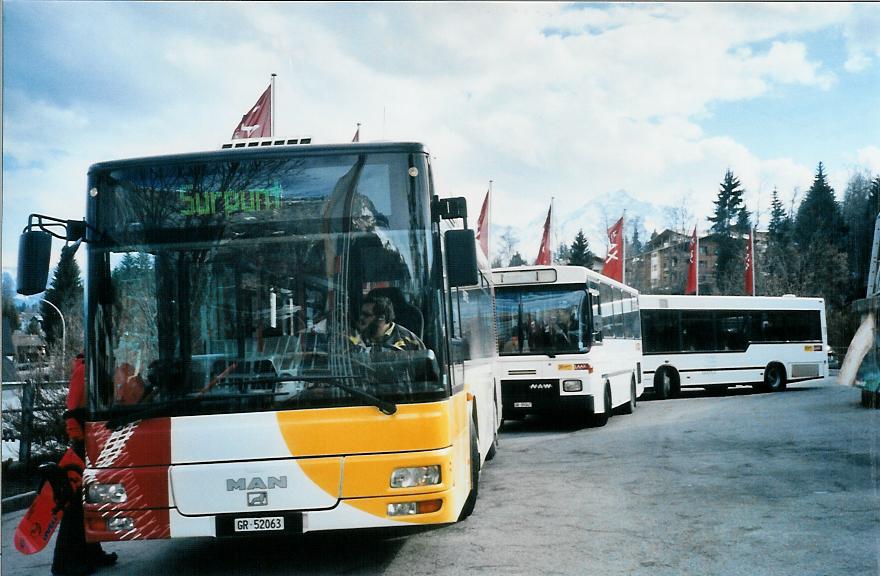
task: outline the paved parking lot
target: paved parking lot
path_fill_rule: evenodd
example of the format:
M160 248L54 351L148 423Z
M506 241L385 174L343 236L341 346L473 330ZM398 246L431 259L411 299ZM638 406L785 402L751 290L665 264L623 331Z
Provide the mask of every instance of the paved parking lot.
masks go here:
M843 575L880 574L880 499L877 492L880 467L880 412L860 408L858 390L840 387L831 380L797 385L781 394L757 394L744 387L722 394L689 391L676 400L641 402L633 416L614 416L604 428L562 428L553 420L528 420L504 425L498 457L484 469L476 512L467 522L396 539L370 533L318 534L296 539L155 541L107 545L120 554L119 566L99 573L134 575L181 574L397 574L405 576L447 574L616 574ZM11 547L11 534L22 513L3 515L2 573L25 576L48 573L51 551L24 558Z

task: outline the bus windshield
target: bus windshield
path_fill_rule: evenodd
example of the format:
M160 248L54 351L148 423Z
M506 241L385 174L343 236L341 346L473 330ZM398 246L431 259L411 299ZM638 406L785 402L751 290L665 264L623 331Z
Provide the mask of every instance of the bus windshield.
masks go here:
M370 396L390 402L422 402L448 395L442 375L441 316L425 312L442 309L438 290L431 290L432 251L428 205L414 192L420 187L407 172L415 157L402 153L227 159L98 168L91 174L93 239L89 246L89 286L90 408L106 417L168 405L170 415L237 412L369 404ZM394 323L425 346L408 346L357 338L358 312L367 296L385 296L394 307Z
M545 287L527 286L505 286L496 288L496 304L498 323L499 353L503 355L572 353L583 351L588 340L588 317L587 294L585 289L568 286Z

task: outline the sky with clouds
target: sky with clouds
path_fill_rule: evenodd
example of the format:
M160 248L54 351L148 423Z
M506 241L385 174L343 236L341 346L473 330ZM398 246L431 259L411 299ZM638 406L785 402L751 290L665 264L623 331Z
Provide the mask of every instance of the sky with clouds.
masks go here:
M348 142L361 122L361 139L423 141L434 155L435 181L442 196L467 196L475 213L491 179L493 183L493 225L519 227L541 219L551 199L562 216L596 197L622 190L642 201L671 205L684 201L703 229L725 171L730 168L745 186L748 209L766 212L774 186L785 202L809 188L818 163L823 162L840 199L853 171L880 172L880 5L868 3L627 4L487 3L88 3L7 1L3 3L3 269L14 269L19 235L31 211L76 219L84 213L87 169L91 163L119 158L214 149L226 140L276 72L276 135L311 135L316 142ZM522 254L533 258L538 242L522 238Z

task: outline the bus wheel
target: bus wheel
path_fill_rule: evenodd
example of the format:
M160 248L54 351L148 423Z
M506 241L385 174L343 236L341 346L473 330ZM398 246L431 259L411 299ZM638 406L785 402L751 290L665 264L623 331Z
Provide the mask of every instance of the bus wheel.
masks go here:
M470 449L471 455L470 459L471 479L471 488L459 517L459 522L467 519L472 513L474 509L478 494L478 487L480 471L480 456L478 446L476 431L476 424L472 416L470 422Z
M786 387L786 377L784 367L777 363L771 363L766 367L764 375L764 389L772 392L783 391Z
M602 427L606 425L611 415L612 407L612 401L610 384L606 381L603 395L604 399L604 412L600 414L594 414L593 421L595 427Z
M654 395L656 399L664 400L670 397L672 384L672 375L670 370L666 368L659 368L654 375Z
M633 413L635 408L637 404L636 392L636 388L635 375L631 379L630 393L631 393L630 399L621 409L621 413L628 415Z

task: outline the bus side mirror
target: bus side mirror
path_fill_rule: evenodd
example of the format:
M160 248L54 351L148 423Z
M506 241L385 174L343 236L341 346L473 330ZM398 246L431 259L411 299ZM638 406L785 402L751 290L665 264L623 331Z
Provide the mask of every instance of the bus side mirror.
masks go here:
M469 229L461 230L447 230L444 237L446 256L446 272L450 287L471 286L478 284L478 272L475 233Z
M36 230L29 230L21 234L20 238L17 271L17 293L28 296L40 293L46 290L48 278L51 246L51 235L47 232Z

